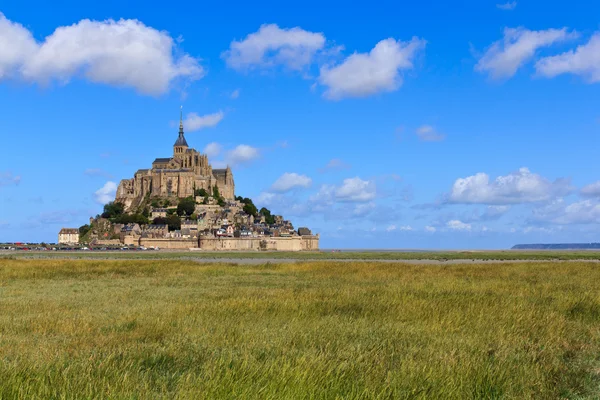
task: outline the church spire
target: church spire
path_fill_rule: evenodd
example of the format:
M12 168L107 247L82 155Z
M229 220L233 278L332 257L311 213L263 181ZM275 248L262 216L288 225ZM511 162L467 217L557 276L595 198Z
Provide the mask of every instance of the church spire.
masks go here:
M186 147L187 149L188 145L187 142L184 136L183 122L182 115L182 105L180 108L180 116L179 133L178 138L174 145L174 147Z
M180 133L183 133L183 125L182 114L182 110L183 106L180 106L180 122L179 129Z

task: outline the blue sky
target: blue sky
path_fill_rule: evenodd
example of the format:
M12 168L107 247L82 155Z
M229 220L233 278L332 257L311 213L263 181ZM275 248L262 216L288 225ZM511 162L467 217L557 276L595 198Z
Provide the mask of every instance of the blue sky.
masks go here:
M578 1L566 3L540 1L384 2L349 6L347 2L307 2L289 7L279 2L212 4L189 2L156 4L108 1L94 4L66 1L51 4L36 1L26 4L11 2L0 5L0 131L3 149L0 164L0 241L55 241L60 227L78 227L102 210L102 203L114 195L114 186L141 168L148 168L156 157L171 156L180 108L183 104L187 143L208 154L214 165L232 165L238 193L321 234L323 248L506 248L518 243L599 241L600 205L598 83L600 79L600 4Z

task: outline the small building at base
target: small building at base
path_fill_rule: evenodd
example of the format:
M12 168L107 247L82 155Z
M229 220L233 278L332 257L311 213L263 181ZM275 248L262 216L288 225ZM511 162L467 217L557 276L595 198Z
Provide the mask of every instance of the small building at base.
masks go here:
M79 242L79 230L76 228L63 228L59 231L58 238L58 244L78 244Z

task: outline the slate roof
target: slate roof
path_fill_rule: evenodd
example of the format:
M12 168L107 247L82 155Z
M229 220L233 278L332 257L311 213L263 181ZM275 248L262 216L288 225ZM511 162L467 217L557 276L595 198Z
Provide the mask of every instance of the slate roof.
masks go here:
M187 141L186 140L183 134L181 131L174 145L175 146L183 146L188 147Z

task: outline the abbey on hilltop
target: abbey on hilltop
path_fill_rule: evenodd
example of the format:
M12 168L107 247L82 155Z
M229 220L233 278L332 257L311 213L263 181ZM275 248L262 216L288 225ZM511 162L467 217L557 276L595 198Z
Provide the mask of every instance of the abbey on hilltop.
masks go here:
M156 158L152 164L152 169L141 169L137 171L132 179L121 180L117 190L115 201L124 204L126 210L132 209L140 205L146 196L159 197L172 197L183 198L194 196L195 190L204 189L210 192L216 187L223 198L227 200L234 200L235 186L232 172L228 165L226 169L213 169L209 163L207 155L189 147L185 138L182 117L180 114L179 135L173 147L173 156L169 158Z

